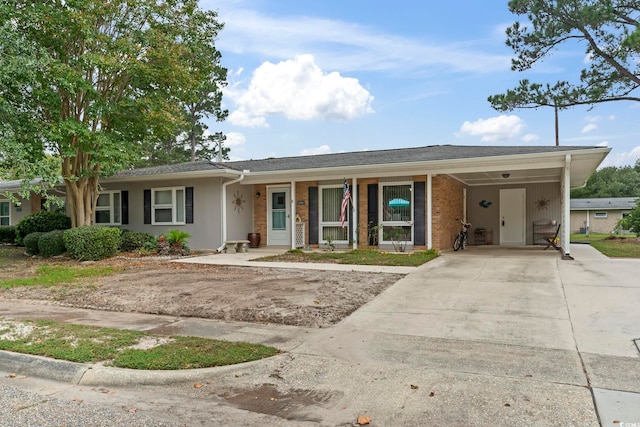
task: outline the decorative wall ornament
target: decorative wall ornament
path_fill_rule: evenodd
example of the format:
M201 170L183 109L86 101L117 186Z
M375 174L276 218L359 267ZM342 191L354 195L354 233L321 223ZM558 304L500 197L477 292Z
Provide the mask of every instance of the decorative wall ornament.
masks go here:
M483 199L483 200L479 202L479 205L483 208L489 208L492 204L492 202L488 201L487 201Z
M234 194L233 197L232 202L234 206L234 211L238 212L239 213L244 209L244 205L245 201L244 196L238 189Z
M550 200L543 197L542 197L535 202L535 203L538 210L541 210L548 209L548 208L550 204Z

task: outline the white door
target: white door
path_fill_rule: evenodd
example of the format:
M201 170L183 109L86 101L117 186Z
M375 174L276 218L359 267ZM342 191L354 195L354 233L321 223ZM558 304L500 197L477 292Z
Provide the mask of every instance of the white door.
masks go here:
M500 245L525 245L526 240L525 236L526 228L526 189L522 188L518 189L500 189Z
M270 187L268 190L268 210L267 214L268 228L268 240L266 244L276 246L291 246L290 216L291 208L290 195L290 191L289 187Z

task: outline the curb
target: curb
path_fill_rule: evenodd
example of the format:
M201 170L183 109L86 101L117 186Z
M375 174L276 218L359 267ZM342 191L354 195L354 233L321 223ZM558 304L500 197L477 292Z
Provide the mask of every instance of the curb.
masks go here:
M28 355L0 350L0 369L13 373L77 385L88 386L112 386L145 385L166 385L174 383L189 382L200 380L205 376L230 372L260 364L264 361L284 357L286 353L259 360L232 365L215 367L184 370L140 370L112 367L107 367L96 364L86 364L46 358L40 356Z

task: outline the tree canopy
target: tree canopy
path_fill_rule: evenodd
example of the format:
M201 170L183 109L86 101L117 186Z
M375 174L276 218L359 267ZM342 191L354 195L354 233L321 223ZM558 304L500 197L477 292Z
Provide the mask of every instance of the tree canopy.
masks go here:
M640 101L636 91L640 84L640 1L634 0L511 0L508 5L511 12L526 18L527 23L516 22L507 29L507 45L512 48L517 57L512 60L512 71L528 70L565 44L572 42L585 46L586 67L581 70L579 78L575 82L559 81L553 84L531 82L527 79L521 80L518 86L502 94L492 95L488 99L494 109L508 111L518 108L535 108L543 106L551 106L561 109L573 106L623 100Z
M94 206L98 196L99 180L133 164L147 153L149 148L176 135L177 130L202 127L201 119L212 114L221 121L227 114L220 108L222 87L226 84L226 71L220 64L220 54L215 47L215 41L222 26L215 12L201 10L195 0L0 0L0 123L0 167L25 179L25 189L43 192L58 179L46 159L55 156L59 161L73 226L92 224ZM205 87L208 103L189 118L188 106L199 102ZM44 178L38 189L27 184L37 177Z
M616 167L605 167L595 172L589 179L586 186L578 189L572 190L571 195L572 198L593 198L616 197L640 197L640 158L634 166Z

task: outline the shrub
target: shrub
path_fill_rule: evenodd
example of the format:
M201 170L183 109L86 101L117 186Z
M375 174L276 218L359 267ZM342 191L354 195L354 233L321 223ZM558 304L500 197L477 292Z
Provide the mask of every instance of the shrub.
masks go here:
M636 201L637 206L631 210L631 212L623 219L619 221L618 225L625 229L628 229L639 237L640 237L640 197Z
M98 260L114 256L117 252L120 245L120 239L121 231L117 228L98 226L83 226L64 231L63 239L66 248L70 256L79 260Z
M38 251L41 256L46 257L50 257L60 255L64 253L66 249L63 238L64 230L54 230L41 235L38 241Z
M71 228L71 219L61 212L44 211L44 210L25 216L16 226L16 243L22 246L24 237L33 232L47 232L55 230L63 230Z
M149 233L137 231L129 231L127 230L122 233L121 237L120 250L127 252L140 250L149 248L151 246L155 247L155 237Z
M24 237L23 241L27 254L32 255L39 255L38 242L41 236L46 233L40 232L32 232Z
M1 227L0 228L0 243L14 243L16 238L16 228L13 226L3 226Z
M182 256L187 255L190 251L187 245L187 239L191 237L191 235L183 231L172 229L168 232L168 236L160 235L157 240L157 252L161 255L177 255Z

